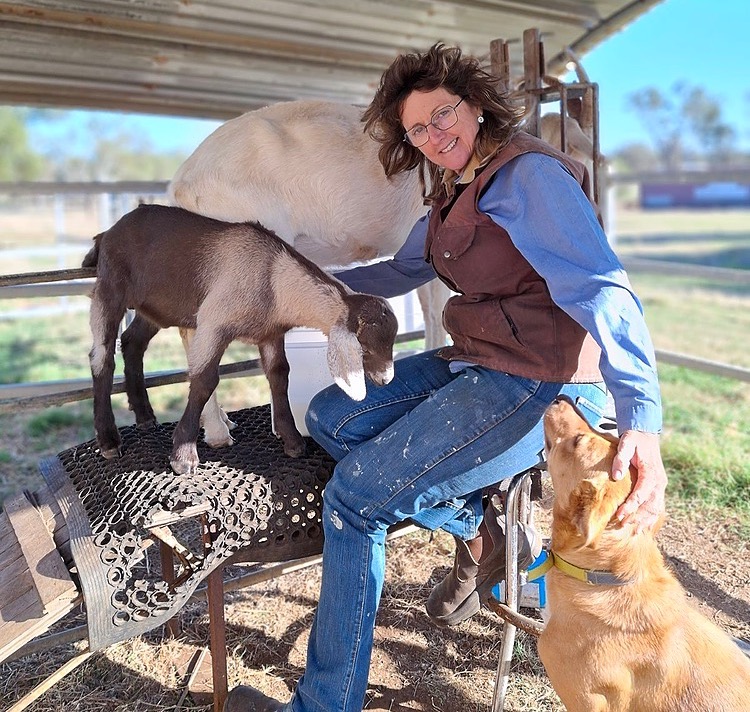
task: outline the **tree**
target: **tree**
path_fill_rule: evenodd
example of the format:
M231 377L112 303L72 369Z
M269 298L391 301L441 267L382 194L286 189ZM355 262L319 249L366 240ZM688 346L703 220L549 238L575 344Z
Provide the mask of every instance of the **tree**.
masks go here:
M29 143L29 137L25 124L25 110L18 108L0 107L0 181L14 182L39 179L45 168L45 161L43 157L32 149Z
M708 95L703 88L695 87L687 90L684 105L687 124L698 144L703 147L704 151L710 162L715 164L726 163L729 159L733 150L736 137L735 129L722 121L722 112L720 103Z
M91 115L47 109L35 109L28 112L28 124L33 127L38 135L37 142L52 168L50 173L56 181L168 180L186 157L180 152L170 152L160 151L128 122L127 116L100 114Z
M725 160L735 141L735 130L723 121L721 103L700 87L691 86L685 82L676 82L667 94L654 87L647 87L628 96L630 110L637 112L640 120L648 133L664 168L674 170L680 169L689 153L700 156L713 163Z

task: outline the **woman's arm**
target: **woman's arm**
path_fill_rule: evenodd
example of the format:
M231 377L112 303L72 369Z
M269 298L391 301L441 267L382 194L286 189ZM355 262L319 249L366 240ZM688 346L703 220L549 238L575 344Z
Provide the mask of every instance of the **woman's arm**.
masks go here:
M342 281L354 291L382 296L387 298L404 294L434 279L436 275L432 267L424 258L424 249L430 213L417 221L407 237L405 242L392 258L378 262L334 273L335 277Z
M638 475L634 491L618 512L622 519L635 522L640 526L651 526L663 510L666 477L659 452L658 435L662 425L661 402L653 347L640 304L619 261L610 246L591 205L577 182L560 162L545 154L529 153L518 157L498 171L480 199L479 208L507 230L515 246L546 281L553 300L592 335L603 351L600 366L606 384L615 402L617 424L621 435L619 453L613 467L613 477L619 479L630 463L637 469Z

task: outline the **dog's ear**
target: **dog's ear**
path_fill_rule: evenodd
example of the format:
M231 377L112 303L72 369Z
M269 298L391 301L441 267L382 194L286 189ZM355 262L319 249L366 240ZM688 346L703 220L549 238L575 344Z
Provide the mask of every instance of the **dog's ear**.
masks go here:
M583 540L582 546L588 546L602 533L609 523L614 512L604 489L592 480L587 479L581 481L572 493L570 499L570 520Z
M361 346L355 334L342 324L335 324L330 330L327 357L328 366L336 384L355 401L362 401L366 395L366 387Z

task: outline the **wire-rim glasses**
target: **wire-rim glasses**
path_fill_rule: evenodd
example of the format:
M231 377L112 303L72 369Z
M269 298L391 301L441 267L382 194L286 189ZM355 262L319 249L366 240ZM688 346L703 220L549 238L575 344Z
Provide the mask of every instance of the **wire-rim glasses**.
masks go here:
M404 133L404 140L415 147L420 147L428 142L429 138L428 126L432 125L439 130L446 130L454 126L458 121L457 107L463 102L464 98L461 98L457 104L446 106L435 111L431 117L427 126L419 124L414 126Z

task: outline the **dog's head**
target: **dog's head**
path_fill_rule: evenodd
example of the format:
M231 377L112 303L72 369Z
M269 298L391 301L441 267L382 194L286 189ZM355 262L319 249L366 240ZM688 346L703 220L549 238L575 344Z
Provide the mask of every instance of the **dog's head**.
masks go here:
M544 418L545 443L548 470L551 475L555 497L553 520L553 538L567 549L579 549L593 544L605 530L621 528L614 516L615 512L631 491L633 482L630 472L621 481L613 481L610 476L618 441L616 437L595 431L569 400L561 398L547 408Z

